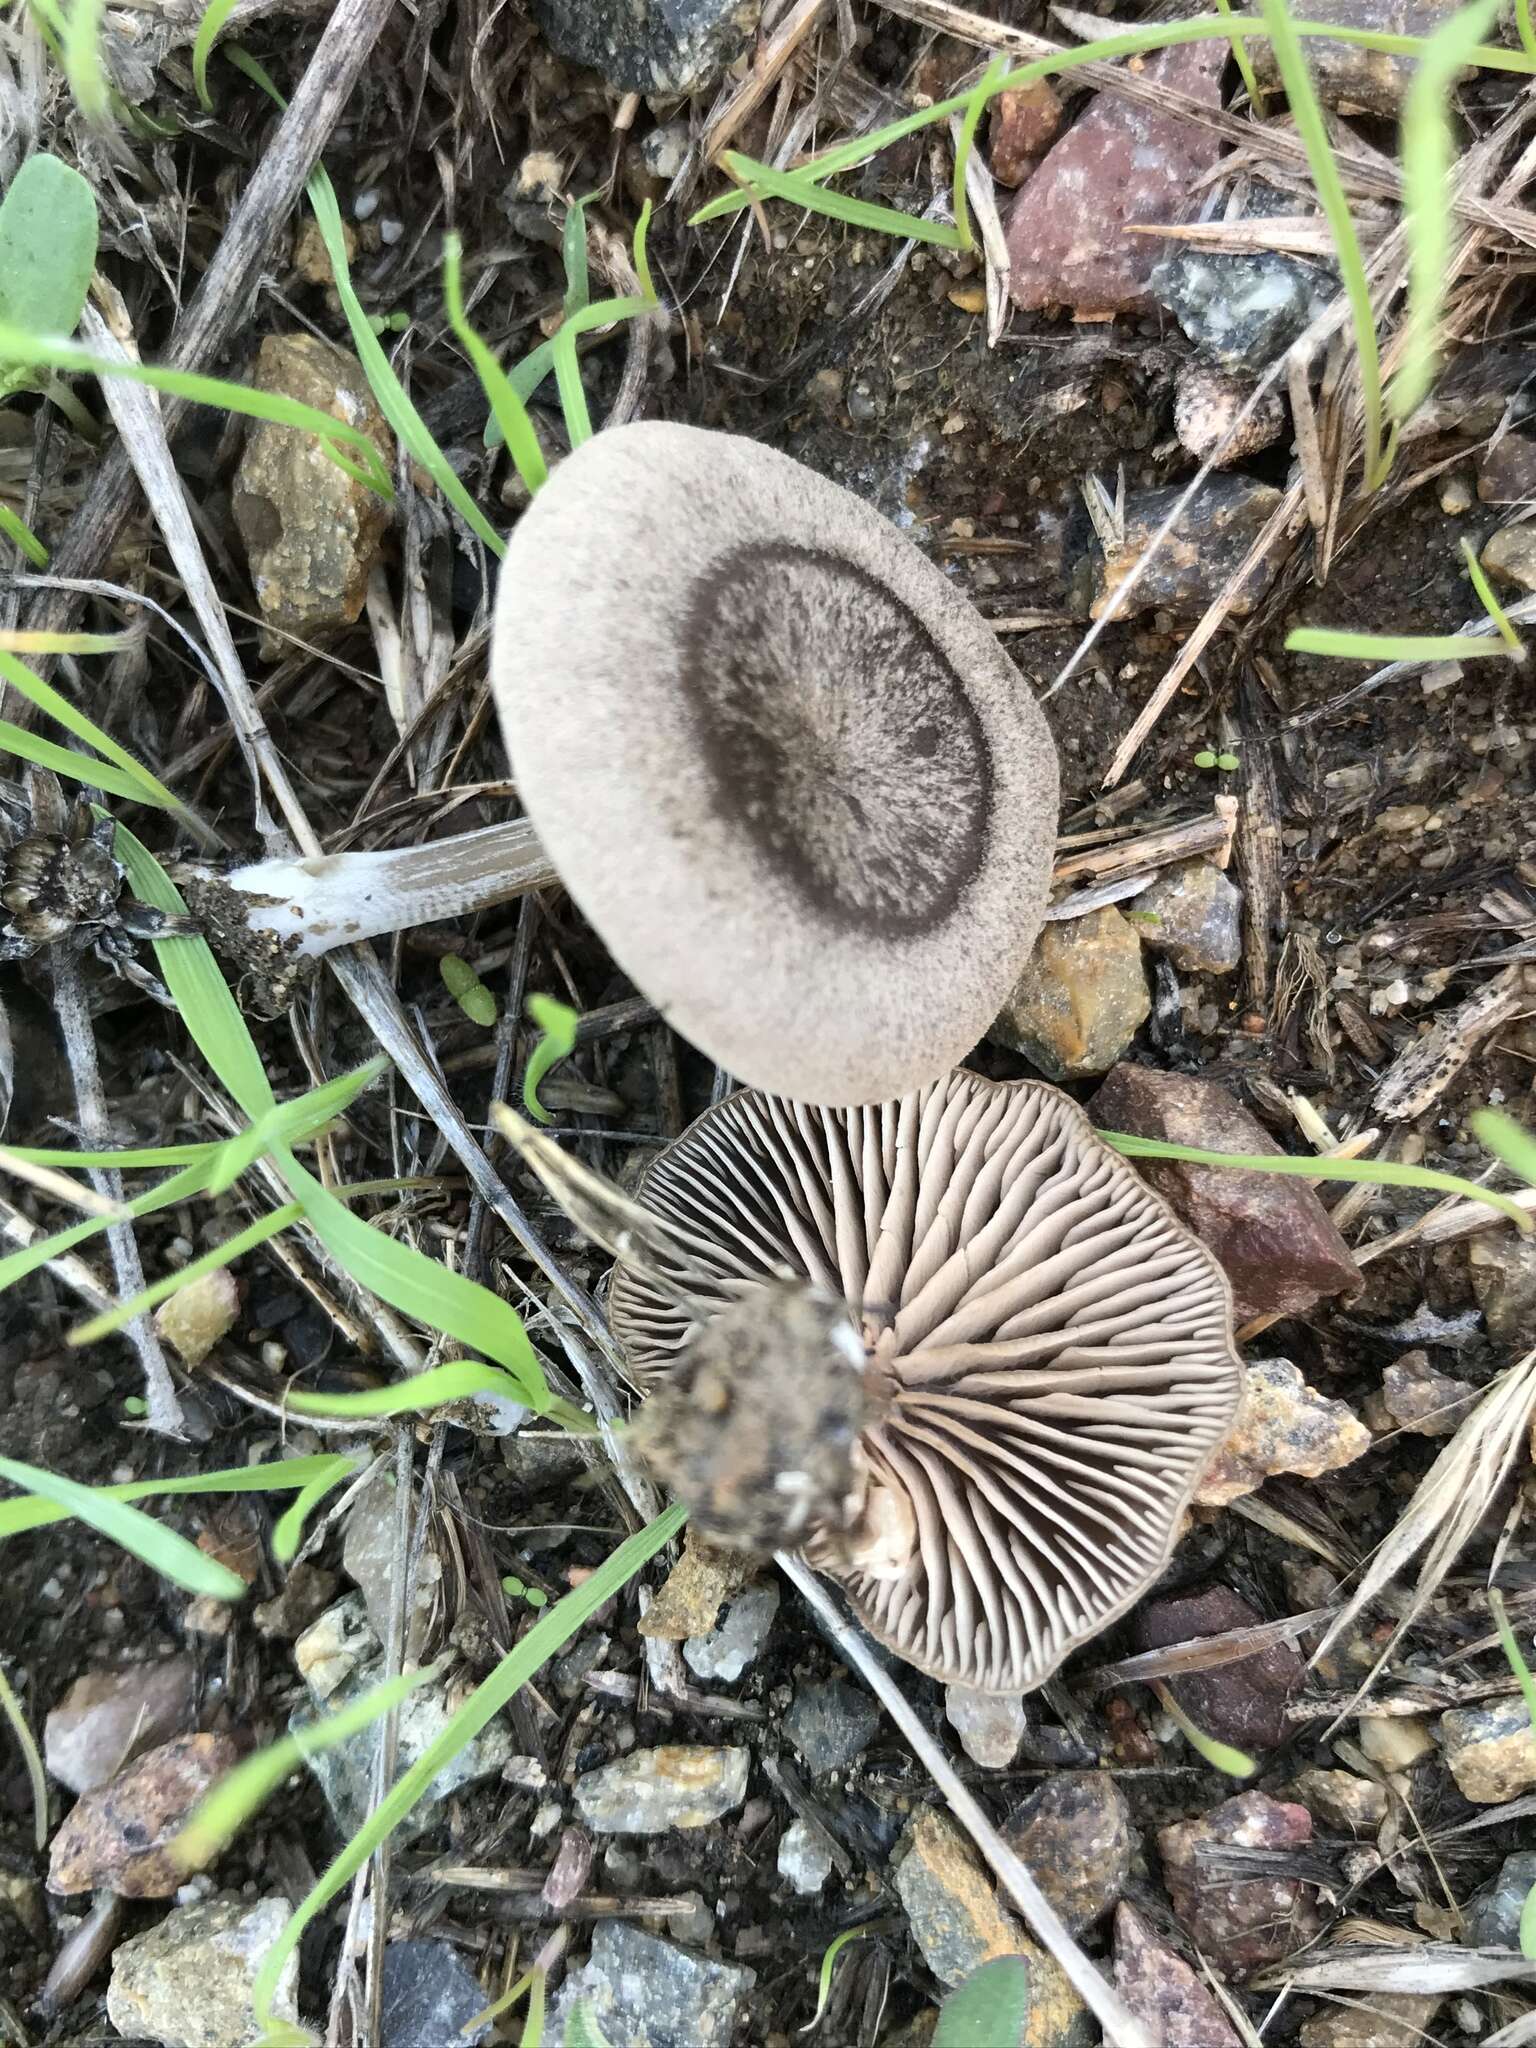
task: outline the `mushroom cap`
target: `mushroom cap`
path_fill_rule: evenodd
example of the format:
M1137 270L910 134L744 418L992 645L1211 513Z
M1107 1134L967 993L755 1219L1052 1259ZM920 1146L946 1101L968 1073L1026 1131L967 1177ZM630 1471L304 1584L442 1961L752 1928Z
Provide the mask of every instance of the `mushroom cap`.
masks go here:
M789 458L741 438L655 421L600 433L560 465L516 525L500 576L492 653L492 682L519 795L570 893L624 969L683 1034L737 1078L805 1100L838 1105L878 1101L934 1080L979 1042L1016 980L1042 921L1059 800L1055 747L1028 687L983 621L915 547L869 505Z
M657 1385L684 1358L699 1319L740 1305L744 1285L791 1272L847 1301L862 1330L876 1399L859 1440L867 1486L855 1520L842 1528L830 1517L803 1542L807 1561L842 1584L870 1632L931 1676L987 1691L1037 1687L1072 1649L1127 1610L1163 1569L1204 1466L1231 1428L1242 1392L1228 1283L1218 1264L1063 1093L1040 1082L1000 1083L960 1070L913 1095L864 1109L824 1110L745 1090L708 1111L650 1167L640 1200L685 1233L694 1262L695 1314L621 1262L611 1292L611 1321L639 1385Z

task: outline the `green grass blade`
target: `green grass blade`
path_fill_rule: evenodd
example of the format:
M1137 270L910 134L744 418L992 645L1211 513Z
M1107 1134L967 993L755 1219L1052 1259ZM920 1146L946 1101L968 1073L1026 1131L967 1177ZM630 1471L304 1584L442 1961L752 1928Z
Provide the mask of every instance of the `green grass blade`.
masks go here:
M352 1419L419 1413L484 1392L519 1401L525 1399L521 1386L503 1371L472 1360L448 1362L387 1386L349 1394L289 1392L285 1405L296 1413Z
M804 170L786 173L729 150L722 156L724 166L753 199L779 198L816 213L864 230L951 248L963 247L959 228L951 223L924 219L828 188L820 179L807 177Z
M285 1205L257 1220L179 1269L68 1332L66 1342L74 1349L108 1336L201 1278L228 1265L299 1221L304 1211L296 1201Z
M186 815L186 807L165 785L114 739L10 652L0 649L0 677L31 703L121 771L136 785L135 793L139 801Z
M992 60L972 94L962 121L955 149L952 194L952 211L962 250L973 251L975 245L966 190L966 175L981 117L1008 68L1007 56L999 52Z
M7 506L0 502L0 530L36 568L46 569L50 559L49 550L18 515Z
M562 260L566 283L563 305L564 316L568 318L584 309L590 302L589 268L585 209L598 194L593 193L575 200L568 207L562 231Z
M34 1843L39 1854L45 1849L48 1838L48 1787L43 1761L17 1695L0 1668L0 1715L10 1724L21 1752L30 1787L34 1812Z
M471 363L487 399L499 440L507 446L523 484L533 494L547 481L547 467L537 436L523 401L492 352L470 323L463 301L461 285L461 242L455 233L443 238L443 284L445 305L450 325Z
M252 1124L275 1107L275 1099L260 1057L238 1007L206 942L198 938L155 941L154 949L161 975L199 1051ZM158 861L125 827L117 825L116 851L126 868L130 888L139 900L174 915L186 915L186 905Z
M1097 1135L1127 1158L1164 1158L1236 1170L1303 1178L1419 1188L1479 1201L1505 1214L1528 1234L1533 1226L1531 1216L1508 1197L1460 1177L1427 1168L1390 1161L1285 1155L1237 1155L1182 1146L1105 1129Z
M310 1924L399 1825L445 1766L452 1762L509 1701L682 1526L686 1510L676 1504L618 1547L589 1578L545 1612L468 1698L439 1737L395 1785L310 1891L263 1959L253 1987L253 2005L258 2022L270 2032L275 2026L271 2007L284 1967Z
M8 1147L16 1158L30 1164L77 1170L96 1167L127 1171L208 1163L223 1149L220 1140L113 1151L77 1151L65 1148Z
M1474 590L1488 617L1515 659L1525 661L1525 650L1514 625L1492 590L1473 543L1463 536L1460 545Z
M1475 1112L1470 1120L1471 1128L1479 1143L1503 1164L1531 1185L1536 1187L1536 1138L1506 1114L1489 1107Z
M1259 1770L1259 1764L1249 1755L1208 1735L1196 1725L1184 1711L1167 1685L1161 1681L1152 1681L1152 1691L1193 1748L1214 1768L1226 1775L1242 1780L1253 1778Z
M1287 651L1380 663L1399 661L1419 661L1430 662L1493 658L1510 659L1510 649L1500 640L1491 636L1451 635L1382 635L1323 628L1296 628L1286 637L1285 646Z
M206 1186L206 1168L193 1164L125 1203L119 1212L87 1217L0 1258L0 1293L12 1287L50 1261L105 1230L118 1216L135 1220L201 1194Z
M179 1535L122 1501L110 1498L103 1490L87 1487L54 1473L8 1458L0 1458L0 1476L16 1487L59 1506L141 1560L162 1577L195 1595L233 1602L245 1596L246 1584L233 1572Z
M1257 116L1262 119L1265 112L1265 98L1247 50L1245 37L1235 32L1231 37L1231 48L1251 106ZM1218 10L1223 16L1235 19L1235 13L1230 0L1216 0Z
M1383 477L1383 404L1379 352L1369 285L1357 235L1323 115L1297 29L1285 0L1261 0L1263 17L1270 30L1274 58L1289 101L1292 118L1305 145L1314 186L1332 234L1336 258L1350 308L1359 367L1363 423L1365 487L1373 491Z
M651 199L646 199L642 204L633 235L633 264L645 302L654 309L659 302L648 258L648 233L653 211Z
M360 1469L360 1459L339 1453L328 1461L331 1469L318 1473L300 1488L294 1500L274 1524L272 1542L273 1556L279 1563L290 1564L300 1548L307 1523L315 1508L344 1480Z
M829 2003L836 1964L844 1949L852 1942L868 1935L873 1930L867 1926L856 1926L845 1930L833 1938L822 1955L818 1977L818 1990L816 2006L806 2031L819 2025Z
M565 2048L612 2048L608 2037L602 2033L588 2000L581 1997L575 2001L567 2018Z
M1031 1998L1029 1964L1020 1956L1001 1956L979 1966L943 1999L931 2048L1023 2048Z
M1457 147L1451 119L1451 97L1457 77L1497 19L1502 0L1475 0L1452 15L1429 37L1424 56L1414 70L1403 108L1401 135L1404 227L1409 247L1408 311L1402 332L1400 364L1387 395L1392 415L1400 425L1410 418L1430 393L1440 361L1439 330L1448 286L1452 239L1457 227L1449 201L1449 182Z
M217 39L234 8L235 0L210 0L199 23L191 54L192 75L197 99L205 112L213 113L213 103L207 84L208 64Z
M209 1195L224 1193L259 1157L284 1148L320 1130L347 1111L356 1098L383 1074L389 1063L386 1056L380 1055L358 1067L265 1112L245 1131L223 1143L209 1178Z
M538 1087L550 1069L574 1050L579 1019L576 1011L555 999L539 993L527 997L526 1008L531 1020L540 1027L542 1035L529 1056L523 1082L523 1103L530 1117L547 1126L554 1120L539 1102Z
M435 1664L383 1681L301 1731L286 1735L250 1756L223 1777L205 1797L169 1846L173 1859L189 1874L205 1869L294 1770L311 1757L319 1755L362 1732L440 1674L442 1664Z
M1536 60L1536 27L1533 27L1530 0L1515 0L1515 16L1519 38L1524 52L1530 57Z
M233 1494L283 1492L307 1487L323 1472L335 1466L339 1454L327 1453L276 1461L272 1463L169 1476L92 1489L106 1499L120 1502L221 1493ZM70 1518L74 1510L55 1501L33 1497L21 1500L0 1501L0 1540Z
M106 124L110 111L110 96L100 53L101 26L105 9L104 0L73 0L64 24L62 54L64 72L76 105L85 119L99 126Z
M1502 1594L1498 1589L1490 1589L1488 1596L1490 1609L1503 1652L1520 1689L1532 1727L1533 1739L1536 1739L1536 1677L1532 1674L1509 1622Z
M154 801L145 796L140 780L90 755L76 752L5 720L0 720L0 751L50 770L62 778L126 801L144 803Z

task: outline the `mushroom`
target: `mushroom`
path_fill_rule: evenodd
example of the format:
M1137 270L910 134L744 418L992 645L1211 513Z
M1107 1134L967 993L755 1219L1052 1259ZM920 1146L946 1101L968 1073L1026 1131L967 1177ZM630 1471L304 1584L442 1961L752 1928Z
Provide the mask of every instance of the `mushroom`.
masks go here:
M1043 716L990 630L939 570L868 504L781 454L734 436L652 421L603 432L567 458L520 518L500 574L491 677L526 821L395 855L261 863L223 878L270 947L307 955L423 917L469 912L557 874L623 968L682 1033L734 1076L824 1104L876 1101L937 1079L984 1035L1027 958L1045 909L1057 810L1057 759Z
M1125 1612L1164 1568L1203 1468L1233 1423L1243 1382L1232 1339L1230 1287L1215 1260L1060 1091L1038 1082L996 1082L961 1070L899 1100L857 1109L814 1108L750 1090L709 1109L650 1167L639 1196L654 1228L625 1237L611 1292L611 1324L646 1400L636 1428L658 1475L686 1497L701 1533L743 1548L798 1548L813 1567L841 1583L868 1630L925 1673L976 1689L1015 1692L1039 1686L1073 1648Z

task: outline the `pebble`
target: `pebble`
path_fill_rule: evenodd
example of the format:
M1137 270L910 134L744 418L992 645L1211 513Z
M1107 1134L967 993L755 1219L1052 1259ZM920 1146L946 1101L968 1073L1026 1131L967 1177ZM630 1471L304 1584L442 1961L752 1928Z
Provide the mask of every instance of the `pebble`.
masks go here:
M1292 1795L1328 1826L1347 1833L1373 1833L1386 1818L1390 1800L1384 1786L1345 1770L1310 1768L1299 1774L1291 1788Z
M369 576L390 515L385 500L333 464L315 437L274 423L254 422L248 428L231 495L231 514L246 546L255 594L264 619L279 630L307 637L349 627L361 615ZM374 440L387 467L393 446L360 364L354 357L313 335L270 335L261 342L253 381L259 390L286 394L361 429Z
M1027 1723L1022 1693L992 1694L953 1684L945 1686L945 1711L969 1759L984 1768L1001 1769L1011 1765L1018 1751Z
M594 1930L589 1959L567 1979L551 2011L547 2048L572 2048L567 2032L571 2008L579 1998L586 2001L604 2039L616 2048L727 2048L735 2036L741 2003L757 1981L754 1970L697 1956L619 1920L605 1920Z
M1262 1314L1304 1315L1325 1298L1359 1289L1359 1274L1353 1258L1315 1193L1300 1180L1165 1160L1140 1160L1137 1169L1222 1264L1232 1285L1237 1324ZM1097 1127L1213 1150L1237 1153L1276 1153L1279 1149L1258 1122L1221 1084L1194 1076L1122 1064L1111 1073L1088 1106ZM1371 1439L1358 1423L1361 1452Z
M383 1954L380 2014L381 2048L454 2048L454 2043L480 2043L491 2033L489 2022L473 2032L465 2031L469 2023L491 2000L457 1950L445 1940L407 1940L387 1944Z
M1523 1698L1516 1696L1445 1713L1439 1721L1439 1734L1447 1763L1463 1797L1474 1804L1496 1804L1536 1790L1536 1733Z
M1477 1390L1435 1368L1424 1350L1411 1351L1384 1369L1381 1390L1363 1403L1365 1416L1372 1428L1383 1433L1397 1429L1428 1437L1452 1436L1477 1396Z
M341 1743L306 1758L342 1835L350 1837L363 1824L369 1809L384 1725L379 1719ZM464 1787L501 1772L513 1753L510 1729L504 1721L494 1718L430 1783L407 1818L399 1826L394 1839L408 1841L434 1822L438 1806ZM396 1742L397 1757L396 1780L412 1768L443 1733L463 1699L442 1681L409 1693L398 1708ZM335 1712L355 1701L383 1678L381 1666L365 1665L327 1697L326 1712ZM313 1727L323 1716L303 1708L289 1719L289 1732L296 1735Z
M1156 1937L1146 1920L1131 1906L1123 1903L1117 1908L1114 1925L1114 1981L1134 2016L1142 2021L1155 2048L1239 2048L1238 2038L1214 1994L1193 1968Z
M1220 156L1220 138L1178 115L1100 91L1086 111L1054 145L1019 195L1007 224L1011 296L1022 310L1060 304L1086 316L1147 308L1149 278L1162 253L1158 238L1126 232L1134 224L1181 222L1197 205L1196 186ZM1218 107L1226 52L1220 45L1195 43L1166 49L1142 61L1142 76Z
M361 1596L350 1596L326 1610L300 1634L294 1645L294 1661L315 1703L324 1704L361 1666L379 1655L382 1645L369 1624Z
M254 1608L252 1618L258 1633L270 1639L292 1640L307 1631L333 1599L339 1583L336 1574L303 1560L291 1566L277 1595Z
M1228 254L1187 248L1161 260L1151 274L1149 290L1153 299L1171 313L1189 339L1226 369L1257 374L1270 365L1311 323L1335 296L1339 282L1332 268L1270 250Z
M1158 1834L1164 1877L1177 1919L1201 1952L1221 1971L1241 1976L1284 1957L1303 1945L1321 1925L1308 1888L1289 1876L1224 1879L1202 1865L1200 1850L1207 1845L1282 1850L1302 1848L1312 1840L1312 1818L1303 1805L1276 1801L1259 1791L1246 1791L1193 1820L1163 1827Z
M293 265L303 283L324 287L334 286L335 272L318 222L311 218L306 220L296 233L293 249ZM343 221L342 226L343 245L349 266L356 258L359 238L350 223Z
M1495 1880L1471 1900L1466 1909L1466 1941L1468 1945L1496 1947L1518 1950L1520 1945L1520 1923L1527 1899L1536 1885L1536 1852L1524 1851L1507 1856Z
M1287 1702L1304 1684L1306 1668L1300 1653L1290 1644L1276 1643L1248 1657L1170 1678L1168 1689L1199 1730L1245 1750L1277 1748L1288 1735ZM1152 1601L1139 1612L1136 1624L1137 1647L1148 1650L1261 1625L1263 1617L1232 1588L1217 1584L1195 1593Z
M1284 431L1287 414L1281 393L1271 388L1254 405L1245 420L1242 416L1253 395L1253 380L1224 368L1197 361L1183 365L1175 382L1174 429L1181 446L1200 463L1211 459L1218 468L1230 468L1278 441Z
M1039 79L1029 86L999 93L990 105L989 164L995 181L1013 189L1026 181L1061 128L1064 110L1059 96L1046 79Z
M240 1312L240 1288L235 1276L225 1267L204 1274L184 1286L162 1303L153 1318L157 1333L172 1345L184 1363L192 1370L199 1366L235 1324Z
M396 1489L391 1475L380 1472L356 1498L348 1512L342 1549L342 1568L362 1594L370 1626L381 1643L388 1642L395 1599L398 1512ZM407 1665L419 1662L439 1592L442 1565L430 1542L423 1546L418 1560L412 1611L406 1618L404 1660Z
M120 2034L132 2040L152 2040L168 2048L249 2048L262 2034L251 2009L254 1981L266 1953L287 1924L291 1909L285 1899L223 1896L175 1908L152 1929L121 1944L114 1952L107 2001L108 2018ZM272 2004L273 2018L297 2025L298 1954L295 1950L284 1965Z
M162 1898L172 1896L186 1880L188 1870L168 1853L170 1843L206 1793L239 1759L238 1745L226 1735L204 1734L178 1737L149 1751L109 1782L83 1795L59 1828L50 1847L49 1891L64 1895L105 1888L127 1898Z
M732 1600L722 1620L709 1634L690 1637L685 1641L683 1655L690 1668L701 1678L735 1683L757 1659L765 1648L780 1602L779 1588L771 1581L749 1588Z
M1348 2005L1330 2006L1300 2027L1301 2048L1424 2048L1425 2043L1435 2038L1430 2029L1445 2002L1444 1996L1375 1992Z
M1388 1772L1396 1774L1407 1771L1437 1748L1435 1738L1426 1721L1419 1716L1367 1715L1360 1716L1358 1731L1361 1748L1367 1758Z
M1342 42L1308 38L1307 61L1319 96L1325 105L1342 114L1368 114L1395 120L1418 68L1412 60L1387 55ZM1459 0L1322 0L1317 14L1309 18L1362 30L1428 38L1456 9ZM1279 72L1267 38L1248 44L1260 90L1280 90Z
M1211 1463L1194 1494L1196 1504L1219 1507L1256 1490L1269 1477L1281 1474L1312 1478L1350 1464L1371 1447L1371 1434L1344 1402L1324 1397L1304 1381L1298 1369L1285 1359L1250 1362L1244 1369L1245 1397L1236 1426Z
M133 1758L191 1728L195 1699L195 1670L190 1658L179 1656L116 1670L90 1670L77 1679L47 1718L44 1731L45 1762L50 1775L79 1796L106 1784Z
M1469 1270L1473 1291L1482 1310L1488 1335L1498 1344L1523 1350L1528 1347L1530 1329L1536 1318L1536 1245L1510 1231L1495 1231L1475 1236L1468 1247Z
M685 1532L683 1554L645 1610L638 1632L648 1639L678 1641L705 1636L715 1628L721 1608L756 1576L761 1562L748 1553L725 1550L696 1535L691 1525Z
M1055 1082L1104 1074L1124 1053L1151 1010L1138 929L1111 905L1078 918L1046 923L1024 971L987 1035L993 1041L1023 1054L1044 1076Z
M796 1893L805 1896L816 1896L822 1891L834 1867L831 1853L821 1833L798 1819L787 1827L779 1840L776 1864L778 1874L788 1882Z
M1241 959L1242 892L1213 864L1203 860L1182 864L1167 870L1134 900L1134 921L1144 946L1168 956L1176 968L1190 972L1225 973L1237 968Z
M1241 475L1215 473L1205 478L1116 614L1122 619L1157 609L1188 615L1203 612L1236 572L1281 500L1279 490ZM1090 608L1094 618L1103 616L1120 585L1125 583L1183 494L1183 485L1127 493L1122 538L1100 564L1098 592ZM1274 562L1259 562L1237 592L1230 610L1233 617L1246 617L1255 610L1274 575Z
M657 180L669 183L683 168L690 144L690 129L687 119L674 119L652 129L643 139L640 146L641 156L646 169Z
M551 49L568 60L596 71L615 89L667 98L699 92L710 87L745 48L758 23L762 0L534 0L533 13Z
M1481 502L1501 505L1516 504L1529 505L1536 497L1536 438L1521 433L1505 433L1491 443L1479 454L1477 468L1477 496Z
M871 1697L863 1690L840 1678L799 1686L783 1723L784 1731L812 1773L816 1775L847 1767L862 1753L879 1729L880 1711Z
M1536 591L1536 526L1525 524L1502 528L1484 544L1480 558L1483 567L1490 575L1527 592Z
M1118 1901L1130 1874L1134 1842L1131 1818L1126 1801L1107 1771L1091 1771L1054 1775L1013 1814L1002 1830L1005 1841L1021 1856L1049 1900L1076 1934L1099 1919Z
M584 1774L575 1782L575 1802L586 1823L599 1833L657 1834L673 1828L691 1829L705 1826L740 1806L745 1798L751 1755L745 1747L712 1748L701 1745L671 1745L637 1751Z

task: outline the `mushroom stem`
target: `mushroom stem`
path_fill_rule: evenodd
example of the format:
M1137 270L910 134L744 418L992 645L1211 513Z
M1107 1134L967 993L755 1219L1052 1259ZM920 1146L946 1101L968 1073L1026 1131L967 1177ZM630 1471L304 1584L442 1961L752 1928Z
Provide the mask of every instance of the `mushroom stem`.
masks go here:
M342 945L492 908L555 880L557 875L531 823L521 819L454 837L385 851L354 850L313 857L279 857L237 868L221 877L226 887L250 898L246 913L249 929L296 942L292 950L300 957L316 958Z
M1051 1954L1116 2048L1151 2048L1145 2028L1080 1948L1022 1860L997 1833L889 1672L875 1658L862 1631L841 1613L813 1572L798 1557L780 1552L774 1560L824 1625L840 1654L860 1676L897 1725L941 1793L1045 1949Z

